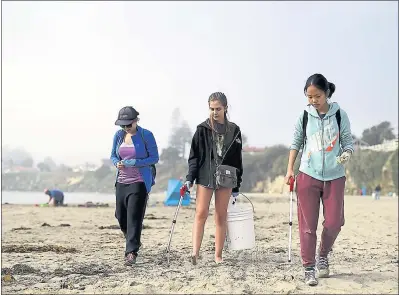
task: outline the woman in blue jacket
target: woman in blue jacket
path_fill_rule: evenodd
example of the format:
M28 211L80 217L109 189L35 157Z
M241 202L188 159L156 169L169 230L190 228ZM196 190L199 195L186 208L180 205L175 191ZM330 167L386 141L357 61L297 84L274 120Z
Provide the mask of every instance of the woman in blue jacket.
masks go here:
M127 106L120 110L115 125L119 125L122 128L116 132L114 136L111 155L111 160L117 169L116 184L116 208L115 215L119 223L120 227L126 238L125 265L131 265L135 263L141 243L141 232L148 195L151 191L151 187L155 184L155 164L159 161L158 148L153 134L149 131L137 125L139 113L132 106Z

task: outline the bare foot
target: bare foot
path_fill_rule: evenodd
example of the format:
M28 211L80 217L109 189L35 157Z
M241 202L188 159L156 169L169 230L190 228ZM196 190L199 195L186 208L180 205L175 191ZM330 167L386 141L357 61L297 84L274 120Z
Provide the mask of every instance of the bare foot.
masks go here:
M191 255L191 261L193 265L196 265L197 263L198 256L196 255Z
M215 262L218 264L223 262L223 258L221 257L215 257Z

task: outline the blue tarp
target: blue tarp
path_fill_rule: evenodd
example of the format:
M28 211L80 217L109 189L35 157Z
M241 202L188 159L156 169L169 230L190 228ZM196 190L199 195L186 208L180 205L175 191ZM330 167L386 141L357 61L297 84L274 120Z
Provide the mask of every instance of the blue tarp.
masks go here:
M180 189L183 184L180 180L174 179L170 179L168 182L168 188L166 193L166 197L164 203L164 205L169 206L177 206L179 202L180 196ZM190 197L189 193L186 193L182 201L182 206L189 206L190 204Z
M368 195L367 194L367 189L364 185L361 189L363 197L364 196Z

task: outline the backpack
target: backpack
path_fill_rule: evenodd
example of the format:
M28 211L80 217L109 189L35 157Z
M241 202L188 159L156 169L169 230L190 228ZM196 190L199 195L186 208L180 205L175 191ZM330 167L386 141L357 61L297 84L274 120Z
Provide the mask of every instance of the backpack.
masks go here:
M303 146L305 146L307 137L306 136L306 128L308 120L308 113L305 109L303 115L303 124L302 122L303 128L303 140L304 138ZM340 134L341 123L341 120L340 109L338 109L335 115L337 120L338 126L338 130Z
M154 182L156 177L157 172L155 164L152 164L151 166L151 170L153 178ZM142 128L141 134L140 132L143 142L144 142L147 154L148 157L148 155L147 144L144 138L144 129Z

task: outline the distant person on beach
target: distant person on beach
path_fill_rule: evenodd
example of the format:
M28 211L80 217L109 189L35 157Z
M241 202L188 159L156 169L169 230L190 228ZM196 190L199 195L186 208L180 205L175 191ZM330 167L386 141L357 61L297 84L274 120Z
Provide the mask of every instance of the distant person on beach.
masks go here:
M379 200L380 199L381 191L381 186L382 185L378 184L375 189L375 200Z
M147 200L152 187L155 183L155 176L156 174L155 165L159 160L157 144L152 132L137 125L140 118L138 118L139 113L132 106L126 106L120 110L115 124L122 128L115 133L113 140L111 156L110 158L117 169L117 173L115 185L116 189L116 207L115 216L126 239L125 260L125 265L133 265L136 261L141 243L141 235Z
M227 119L228 109L227 97L219 91L210 95L208 100L209 114L209 119L198 125L192 140L188 163L189 169L185 184L190 189L196 181L197 186L196 199L196 207L195 218L193 228L193 236L192 263L195 265L199 256L200 247L202 242L204 230L204 226L208 216L210 202L213 194L215 191L215 221L216 225L215 244L215 262L218 263L222 262L222 250L225 242L227 223L227 210L231 194L236 197L238 194L241 183L243 171L242 158L242 141L240 127ZM226 173L228 178L234 179L232 185L225 184L220 186L216 176L219 173ZM216 169L222 164L226 169Z
M294 176L294 164L299 151L303 146L303 151L298 174L296 178L297 209L302 263L304 267L306 284L313 286L318 284L315 274L317 268L320 278L329 277L329 268L328 255L344 223L344 197L346 177L344 164L348 162L354 152L352 135L348 115L337 103L329 101L335 90L335 85L331 83L321 74L314 74L307 79L304 89L304 93L308 100L308 106L301 113L295 127L292 145L290 149L288 166L285 181L289 185L289 179ZM322 235L316 260L316 243L317 239L316 232L318 223L320 200L322 201L324 218Z
M63 206L64 204L64 193L60 190L54 189L52 190L46 189L45 188L44 193L49 196L49 201L46 203L49 204L51 206Z

